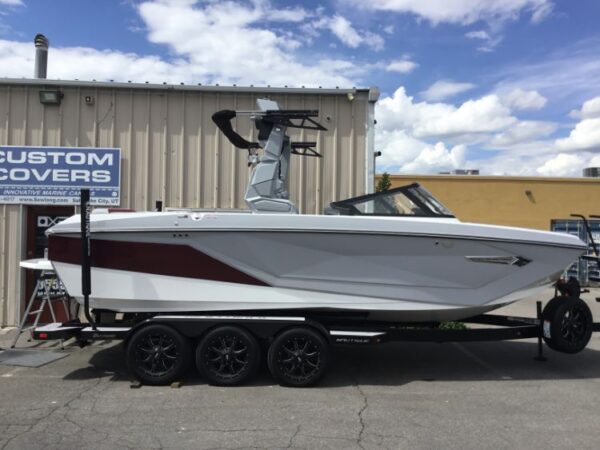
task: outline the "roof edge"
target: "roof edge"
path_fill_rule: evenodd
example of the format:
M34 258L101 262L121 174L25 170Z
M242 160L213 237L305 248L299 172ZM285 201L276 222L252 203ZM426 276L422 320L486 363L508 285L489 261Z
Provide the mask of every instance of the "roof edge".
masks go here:
M491 181L504 181L508 182L513 181L541 182L556 181L583 182L586 183L600 183L600 178L588 177L559 177L537 176L526 176L494 175L465 175L443 174L390 174L390 179L424 180L429 179L440 179L468 181L486 180ZM377 173L375 177L381 177L383 173Z
M200 91L207 92L232 92L284 94L292 94L297 93L327 95L341 95L354 94L360 92L368 94L375 88L319 88L292 87L250 86L232 86L180 84L164 84L103 81L60 80L52 79L5 78L4 78L0 78L0 85L43 86L75 87L92 88L137 89L164 90Z

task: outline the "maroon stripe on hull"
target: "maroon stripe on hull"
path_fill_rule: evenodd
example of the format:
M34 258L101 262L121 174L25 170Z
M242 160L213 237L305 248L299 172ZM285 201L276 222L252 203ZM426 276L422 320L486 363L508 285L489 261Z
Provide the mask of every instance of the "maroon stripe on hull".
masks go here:
M91 239L91 263L93 267L199 279L263 286L269 285L196 249L186 245L119 241ZM51 235L49 239L49 259L53 261L75 264L81 264L81 242L79 238Z

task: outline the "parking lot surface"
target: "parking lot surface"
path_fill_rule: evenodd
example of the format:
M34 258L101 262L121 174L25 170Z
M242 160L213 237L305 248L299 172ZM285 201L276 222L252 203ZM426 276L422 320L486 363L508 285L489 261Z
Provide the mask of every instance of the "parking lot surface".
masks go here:
M331 367L318 387L304 389L284 388L274 384L265 367L250 385L226 388L208 386L191 371L179 387L131 387L132 380L125 367L121 345L116 342L97 342L83 349L72 345L66 347L67 357L39 368L0 366L0 449L157 448L223 449L254 448L330 448L334 449L417 448L581 448L600 448L600 336L596 333L587 349L576 355L558 354L546 348L547 362L535 362L536 340L478 343L395 343L371 347L335 348ZM534 316L535 306L532 299L498 311L507 314ZM593 301L595 292L586 296L596 321L600 321L600 304ZM0 336L0 346L8 348L10 332ZM548 299L553 293L549 291L541 298Z

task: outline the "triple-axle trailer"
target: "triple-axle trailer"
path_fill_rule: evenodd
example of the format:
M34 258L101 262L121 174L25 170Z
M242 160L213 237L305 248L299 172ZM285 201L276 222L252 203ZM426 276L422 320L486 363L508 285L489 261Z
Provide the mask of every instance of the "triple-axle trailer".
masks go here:
M270 372L279 383L290 386L308 386L316 383L324 373L330 361L330 347L336 345L356 346L373 345L396 341L447 342L490 341L537 338L538 343L536 359L543 360L543 342L556 351L575 354L586 346L593 331L600 332L600 323L593 323L589 308L580 298L559 294L542 309L541 301L537 303L537 318L532 318L487 314L464 320L461 324L396 324L364 322L352 318L319 316L287 315L215 315L183 314L143 316L112 314L102 311L96 313L100 320L94 326L74 321L61 324L56 323L36 328L33 332L34 339L42 340L74 338L82 345L95 340L124 340L127 365L133 375L143 384L169 384L179 379L193 359L200 375L210 383L220 385L234 385L246 382L255 375L265 355Z
M461 342L470 341L492 341L537 338L537 359L543 359L543 341L556 352L577 353L585 348L594 332L600 331L600 323L594 323L590 309L580 297L582 291L576 279L557 283L554 297L543 307L538 301L536 318L486 314L466 319L459 323L421 323L395 324L366 321L359 316L324 311L308 313L304 311L272 312L230 314L183 313L179 314L124 313L97 310L92 313L89 308L90 283L89 224L89 192L82 191L82 289L84 297L84 311L88 324L77 320L33 328L33 339L43 340L75 338L81 346L93 340L124 340L127 364L133 375L144 384L168 384L179 379L193 359L200 374L210 383L220 385L234 385L246 382L255 375L265 354L270 372L279 383L291 386L306 386L315 384L324 373L330 361L330 347L334 345L373 345L395 341Z

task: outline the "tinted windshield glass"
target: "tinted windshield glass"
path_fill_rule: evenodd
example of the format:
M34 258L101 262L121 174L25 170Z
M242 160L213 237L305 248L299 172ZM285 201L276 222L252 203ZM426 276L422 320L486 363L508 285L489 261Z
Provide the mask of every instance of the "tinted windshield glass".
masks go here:
M339 214L346 215L380 215L403 216L449 217L454 217L452 213L425 189L416 183L411 185L393 189L386 191L331 203L331 207Z
M353 206L364 214L391 215L422 215L419 207L409 198L403 192L387 193L385 192L380 195L375 197L354 203Z
M442 204L430 193L426 189L419 185L408 188L413 195L430 209L436 213L440 215L447 216L453 216L452 212L449 210Z

